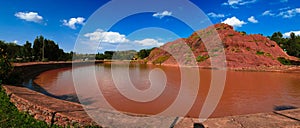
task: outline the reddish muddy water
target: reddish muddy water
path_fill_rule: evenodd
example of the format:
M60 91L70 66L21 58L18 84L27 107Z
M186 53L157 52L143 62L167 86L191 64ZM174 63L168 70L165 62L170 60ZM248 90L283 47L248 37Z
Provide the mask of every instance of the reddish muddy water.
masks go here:
M275 106L291 106L300 107L300 74L298 73L261 72L227 71L226 82L222 97L217 107L211 117L221 117L225 116L246 114L264 112L272 112ZM120 111L124 111L132 113L147 114L156 114L162 112L172 104L176 98L181 87L192 90L196 88L189 85L180 85L181 79L180 71L178 67L166 67L162 66L157 67L144 65L136 65L130 66L128 70L132 84L139 90L145 90L150 87L149 72L153 69L158 68L162 69L167 79L165 88L162 87L163 91L156 99L146 102L140 102L129 99L122 95L115 86L112 76L111 69L111 65L99 64L100 65L92 66L80 67L73 69L73 71L82 74L81 77L76 77L76 81L82 81L79 86L88 88L92 82L88 79L96 76L98 85L100 88L102 93L111 106ZM72 74L72 68L64 68L47 71L39 75L34 81L52 95L58 96L65 95L72 95L76 94ZM209 89L211 81L211 70L205 69L199 69L200 79L199 89L197 94L190 94L192 95L196 95L196 101L186 116L191 117L198 117L200 111ZM126 69L119 65L116 70L121 72ZM118 87L123 91L132 91L128 88ZM90 74L86 72L91 70L95 70L95 74ZM86 98L93 97L92 91Z

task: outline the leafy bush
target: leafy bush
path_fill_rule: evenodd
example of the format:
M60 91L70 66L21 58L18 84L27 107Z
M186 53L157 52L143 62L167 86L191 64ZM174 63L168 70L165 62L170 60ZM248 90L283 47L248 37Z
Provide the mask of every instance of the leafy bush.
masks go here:
M234 34L228 34L229 38L230 37L234 36Z
M286 59L283 57L278 57L277 59L281 64L286 65L291 65L291 61L287 59Z
M247 47L246 50L249 51L251 50L250 47Z
M246 34L246 32L245 31L241 31L240 33L239 31L240 35L245 36Z
M266 53L265 56L269 57L273 57L272 56L270 53Z
M259 55L264 55L265 52L261 51L257 51L256 54Z
M210 57L207 55L205 55L203 56L200 55L196 58L197 62L201 62L204 61Z

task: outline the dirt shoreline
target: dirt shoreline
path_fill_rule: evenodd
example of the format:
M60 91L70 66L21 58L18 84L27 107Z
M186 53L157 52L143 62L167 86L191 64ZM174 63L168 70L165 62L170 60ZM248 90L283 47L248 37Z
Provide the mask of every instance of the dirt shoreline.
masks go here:
M198 68L203 69L209 69L224 70L237 71L256 72L274 72L293 73L300 73L300 66L296 65L283 65L281 66L266 66L248 67L227 67L222 69L215 67L201 66L197 66ZM98 61L61 61L43 62L37 62L19 63L13 63L13 66L18 67L28 66L37 65L44 65L61 64L88 63L95 63L114 64L129 64L127 63L134 64L145 64L144 61L136 60L138 61L132 61L126 60L122 61L118 61L104 60L106 61L100 60L96 60ZM179 65L177 64L163 64L159 65L157 64L154 66L160 66L175 67L179 67ZM188 67L195 68L195 65L194 67L190 66L180 66L183 67ZM149 63L146 64L149 65L153 65L155 64Z

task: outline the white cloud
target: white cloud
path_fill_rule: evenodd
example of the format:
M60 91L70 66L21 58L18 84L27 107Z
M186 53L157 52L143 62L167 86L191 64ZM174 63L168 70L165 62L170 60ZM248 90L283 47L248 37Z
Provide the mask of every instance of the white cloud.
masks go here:
M287 32L283 34L283 37L290 37L290 35L292 32L296 34L294 35L300 36L300 31L289 31L291 32Z
M41 23L43 21L43 17L41 16L36 12L18 12L14 14L16 15L15 16L19 18L20 19L27 21L38 23Z
M258 23L258 19L257 21L254 16L252 16L248 18L248 21L252 23Z
M154 14L153 13L153 17L156 17L161 19L162 18L166 16L171 16L172 14L173 13L168 11L164 11L162 12L158 12Z
M84 25L85 18L81 17L76 17L78 18L71 18L68 20L63 20L63 25L66 26L70 27L72 29L76 29L76 24L83 25Z
M298 14L300 14L300 8L296 8L292 9L280 12L280 13L277 15L282 17L285 18L291 18L297 15Z
M16 44L18 43L18 40L14 40L13 43Z
M289 7L280 8L279 11L286 10L290 9L292 7L287 6Z
M263 16L274 16L276 14L272 13L271 14L271 10L268 10L262 13Z
M207 14L209 16L213 18L222 18L226 16L223 14L217 14L213 12L211 12Z
M240 20L234 16L235 17L228 18L224 21L221 23L225 23L234 27L243 27L241 26L248 23L245 22Z
M94 32L90 33L86 33L84 36L89 38L91 41L95 41L109 43L122 43L129 42L129 41L126 37L126 36L121 34L117 32L107 32L100 29L98 29Z
M134 42L143 46L160 46L164 44L165 43L159 42L160 41L153 39L147 38L143 40L135 40Z
M241 6L239 5L244 5L252 3L254 3L258 0L228 0L228 1L222 4L223 5L229 5L233 7L234 8L238 8L236 7L237 5Z

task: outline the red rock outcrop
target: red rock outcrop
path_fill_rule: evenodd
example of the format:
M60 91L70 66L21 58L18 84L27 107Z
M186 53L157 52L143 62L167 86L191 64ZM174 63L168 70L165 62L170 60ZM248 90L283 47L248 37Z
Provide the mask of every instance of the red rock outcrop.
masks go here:
M168 65L188 64L194 62L196 62L198 66L210 67L212 59L209 55L215 57L214 62L221 63L225 60L218 60L218 56L220 56L223 50L225 52L227 65L228 67L233 68L253 67L262 66L279 66L283 65L276 59L279 57L285 57L283 58L294 60L295 58L288 55L277 45L277 43L261 35L257 34L246 35L246 33L242 32L235 31L232 26L225 24L221 23L209 27L203 30L198 31L193 33L190 37L186 38L179 39L172 42L167 43L159 48L157 48L152 51L147 59L149 63ZM191 49L187 51L187 45Z

